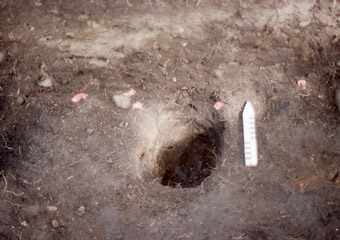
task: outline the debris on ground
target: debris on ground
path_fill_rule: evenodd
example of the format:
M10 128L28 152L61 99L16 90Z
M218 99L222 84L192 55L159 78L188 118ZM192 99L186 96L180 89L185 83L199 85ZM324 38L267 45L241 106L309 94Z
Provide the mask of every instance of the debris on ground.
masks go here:
M54 83L54 80L52 76L50 76L47 72L46 74L47 66L44 62L42 64L41 62L40 69L41 76L40 78L40 82L38 84L39 86L44 87L52 87Z
M131 105L131 101L129 97L122 95L114 95L112 98L112 99L116 106L121 108L126 109L130 107Z
M333 170L329 172L328 176L328 180L332 182L333 181L335 180L338 175L338 170L337 169L333 169Z
M84 93L79 93L75 95L71 98L71 102L74 103L76 103L82 100L85 100L88 96L88 94Z
M41 0L35 0L34 2L35 6L39 7L42 6Z
M59 226L59 222L55 220L52 220L52 225L54 228L58 228Z
M19 96L18 94L16 101L18 105L22 105L25 101L25 98L20 94Z
M85 214L85 210L86 210L84 206L81 206L77 209L76 214L81 217L82 216Z
M27 226L28 228L28 224L27 221L23 221L19 224L21 224L21 226L26 228Z
M137 101L138 102L133 103L132 108L133 109L142 109L143 104L141 102Z
M214 105L214 107L217 111L221 109L222 109L222 108L224 105L225 104L221 101L217 101Z
M95 130L91 128L87 128L86 131L89 135L92 135L93 134Z
M224 74L223 70L219 68L218 68L214 70L214 74L215 78L220 79L218 80L223 80L223 76Z
M43 81L42 79L38 84L39 86L44 87L52 87L53 85L53 78L51 76L47 75L46 75L42 77Z

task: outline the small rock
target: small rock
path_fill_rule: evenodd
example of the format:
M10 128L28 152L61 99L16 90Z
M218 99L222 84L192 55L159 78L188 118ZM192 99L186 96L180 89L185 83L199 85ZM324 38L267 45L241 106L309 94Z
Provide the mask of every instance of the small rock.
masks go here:
M79 216L83 216L85 213L85 207L84 206L80 206L77 210L76 214Z
M335 91L335 102L337 106L339 111L340 111L340 88L338 87Z
M120 240L124 239L124 235L120 233L119 235L118 233L115 237L115 239Z
M50 13L56 15L60 13L60 11L59 10L55 8L56 9L52 9L51 8Z
M164 68L166 68L169 61L169 59L165 58L161 58L158 63L159 65L160 66Z
M12 32L11 31L8 35L9 40L12 41L16 41L16 35Z
M166 43L161 43L160 46L159 46L162 51L169 51L170 47L170 45Z
M55 206L47 206L46 209L48 212L54 212L58 210L59 209Z
M114 95L112 98L112 99L116 106L117 106L124 109L128 109L130 107L131 103L131 102L130 98L127 97L123 95Z
M218 68L214 70L214 75L217 79L222 80L223 78L223 70Z
M2 52L0 52L0 63L4 61L5 57L5 54Z
M128 127L129 125L129 123L124 121L122 121L119 125L119 127Z
M83 14L79 16L78 19L81 20L88 20L89 19L89 15Z
M52 77L48 76L46 76L46 78L37 84L40 86L43 87L52 87L53 85L53 81Z
M17 97L17 101L16 99L18 105L22 105L25 101L25 99L22 95L18 95Z
M59 227L59 225L58 221L54 220L52 220L52 226L55 228Z
M173 78L172 79L173 82L177 82L177 78L175 77Z
M39 7L42 6L41 0L35 0L34 2L35 6Z
M340 67L340 59L336 64L336 65Z
M92 135L93 134L95 130L90 128L87 128L86 131L89 135Z
M28 223L25 221L24 221L20 223L22 227L26 227L24 228L28 227Z
M72 38L75 38L75 34L72 32L67 32L66 35L66 37L74 39Z
M335 179L338 175L338 171L339 170L335 169L331 171L330 171L328 175L329 182L330 181L334 181Z

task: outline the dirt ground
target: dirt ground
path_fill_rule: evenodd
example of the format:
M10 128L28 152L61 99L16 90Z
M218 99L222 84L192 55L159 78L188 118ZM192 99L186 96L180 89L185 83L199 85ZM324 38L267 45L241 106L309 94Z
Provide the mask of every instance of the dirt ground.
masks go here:
M76 0L72 1L22 0L0 0L0 239L246 239L340 239L340 144L340 113L335 100L335 91L340 84L340 2L335 1L194 0L171 1L157 0ZM252 101L256 112L259 163L257 167L244 167L242 112L246 101ZM77 93L87 93L87 98L75 103L70 100ZM220 111L213 108L217 100L224 104Z

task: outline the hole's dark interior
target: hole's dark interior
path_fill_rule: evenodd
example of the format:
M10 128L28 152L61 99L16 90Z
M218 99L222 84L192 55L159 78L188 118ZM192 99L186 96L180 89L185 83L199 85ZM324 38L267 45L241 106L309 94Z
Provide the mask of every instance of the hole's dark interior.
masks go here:
M183 139L180 141L165 147L160 152L157 158L158 168L158 172L161 177L161 184L166 186L188 188L199 186L203 180L209 176L217 165L218 161L219 138L217 132L213 129L207 129L204 133L193 135Z

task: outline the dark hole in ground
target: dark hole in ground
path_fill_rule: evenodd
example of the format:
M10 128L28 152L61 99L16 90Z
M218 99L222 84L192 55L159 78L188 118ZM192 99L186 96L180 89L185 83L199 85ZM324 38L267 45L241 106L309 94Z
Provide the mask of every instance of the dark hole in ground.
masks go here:
M179 186L183 188L190 188L199 186L203 180L209 176L216 167L218 162L220 139L218 132L214 129L208 129L199 134L195 134L173 144L167 146L157 155L157 161L159 170L158 172L161 177L161 184L167 186L175 187Z

